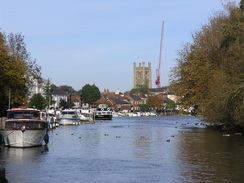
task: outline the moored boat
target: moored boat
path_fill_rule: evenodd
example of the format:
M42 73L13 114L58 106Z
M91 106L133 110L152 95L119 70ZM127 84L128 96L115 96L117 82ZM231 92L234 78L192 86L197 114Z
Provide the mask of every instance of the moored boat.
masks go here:
M46 121L41 120L40 115L40 111L36 109L17 108L11 109L7 110L7 117L5 121L1 122L0 134L1 134L4 141L5 146L18 147L30 147L42 145L42 144L44 140L47 145L49 139L48 138L48 122Z
M99 104L98 108L94 111L94 116L95 120L112 120L113 114L112 115L112 110L109 108L108 107L106 104Z
M61 111L61 113L59 119L59 124L62 125L75 125L80 124L80 119L76 110L65 110Z

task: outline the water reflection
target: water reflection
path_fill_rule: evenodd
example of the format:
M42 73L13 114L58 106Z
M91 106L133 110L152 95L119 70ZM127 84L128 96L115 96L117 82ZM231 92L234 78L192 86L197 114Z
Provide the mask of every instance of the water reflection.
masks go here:
M244 167L244 162L242 158L244 146L243 141L243 136L234 136L234 134L230 137L224 137L221 133L208 129L193 128L180 135L179 148L181 148L178 160L182 161L181 162L181 166L187 169L187 171L182 172L182 177L198 182L200 181L207 182L210 180L213 182L236 182L240 181L243 177L243 169L239 167Z
M48 146L42 146L27 148L21 148L5 147L2 145L1 144L0 151L0 159L10 159L14 161L27 161L25 160L32 161L38 159L38 156L41 156L43 153L48 151Z

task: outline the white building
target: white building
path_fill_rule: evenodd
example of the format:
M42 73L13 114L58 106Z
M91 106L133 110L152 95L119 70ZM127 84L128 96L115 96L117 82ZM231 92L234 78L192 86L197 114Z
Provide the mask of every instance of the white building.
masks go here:
M52 101L56 102L50 106L57 108L62 107L59 105L61 100L65 101L66 103L68 99L67 95L68 94L59 88L55 88L52 95Z
M40 93L44 98L45 96L45 89L47 85L48 81L49 80L45 80L41 78L42 79L37 79L31 78L31 83L29 89L29 99L35 94L36 94Z

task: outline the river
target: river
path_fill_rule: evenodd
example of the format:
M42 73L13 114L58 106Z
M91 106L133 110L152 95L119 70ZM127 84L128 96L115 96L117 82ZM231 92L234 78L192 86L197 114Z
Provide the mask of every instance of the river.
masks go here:
M73 126L61 126L50 132L50 137L48 147L43 146L31 148L12 148L0 146L0 165L6 169L6 177L10 183L101 183L158 183L209 182L213 183L218 182L234 182L238 183L243 181L244 177L244 134L240 135L230 134L230 136L223 136L221 132L206 128L205 124L197 118L190 116L163 116L159 117L114 117L112 121L98 121L94 124L88 124Z

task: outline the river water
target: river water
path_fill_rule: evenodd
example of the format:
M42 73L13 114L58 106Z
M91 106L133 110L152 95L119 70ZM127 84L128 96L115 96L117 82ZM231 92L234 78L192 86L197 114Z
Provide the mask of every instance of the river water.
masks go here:
M230 134L230 136L223 136L221 132L208 129L197 118L189 116L163 116L159 117L131 117L113 118L113 120L104 122L98 121L94 124L88 124L75 126L61 126L51 132L48 147L43 146L32 148L12 148L0 146L0 166L5 167L6 171L6 177L10 183L97 183L158 183L209 182L213 183L218 182L242 182L244 178L244 134L240 135Z

